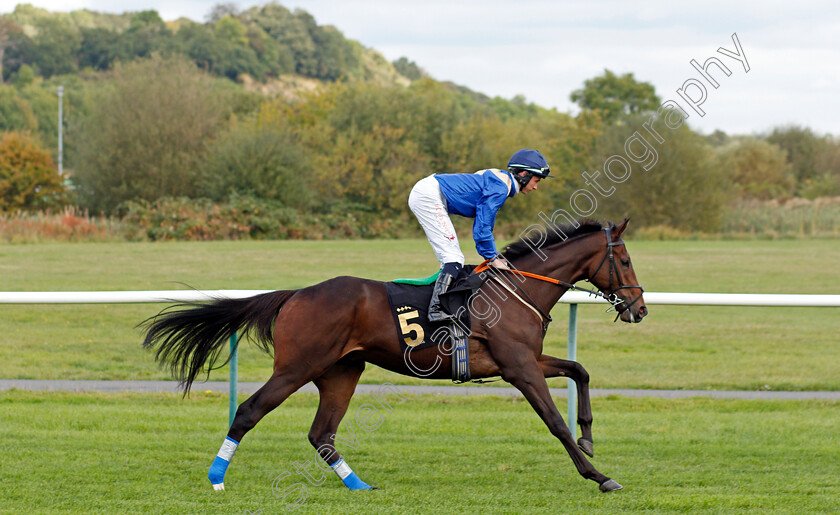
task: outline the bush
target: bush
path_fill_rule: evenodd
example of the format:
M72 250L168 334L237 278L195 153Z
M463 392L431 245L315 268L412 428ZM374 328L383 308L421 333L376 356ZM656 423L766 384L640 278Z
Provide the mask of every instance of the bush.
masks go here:
M65 188L49 153L38 146L34 140L25 132L4 132L0 138L0 212L11 212L19 210L32 211L43 209L54 209L67 203L67 196Z
M246 195L277 201L286 206L307 210L315 201L314 172L301 146L297 144L291 134L282 128L261 123L258 117L234 124L210 149L203 168L202 187L204 195L218 201L223 201L233 195Z
M684 232L667 225L654 225L644 227L634 232L633 237L634 240L662 241L675 240L683 240L689 238L690 233Z
M42 211L31 213L20 212L6 215L0 213L0 241L12 243L35 243L49 241L60 241L81 242L122 240L121 223L112 218L99 218L91 217L87 212L68 206L58 213L49 213Z
M726 235L777 238L806 237L840 237L840 197L824 197L811 200L800 198L793 198L783 203L776 200L765 201L749 200L736 202L728 211L723 224L723 230Z
M321 214L306 213L284 206L279 203L249 196L234 196L227 202L219 204L207 199L167 198L152 203L145 201L132 201L122 204L119 209L123 216L121 221L126 239L159 241L172 240L300 239L366 238L416 236L420 233L403 219L390 219L356 206L340 204Z

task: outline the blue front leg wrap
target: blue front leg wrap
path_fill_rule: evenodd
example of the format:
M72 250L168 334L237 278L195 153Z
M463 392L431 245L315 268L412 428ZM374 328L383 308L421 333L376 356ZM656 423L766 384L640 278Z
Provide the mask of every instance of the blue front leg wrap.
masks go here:
M208 477L212 484L220 484L224 482L224 477L227 469L229 465L229 461L223 459L217 456L216 456L209 470Z
M373 488L364 482L357 476L355 472L353 472L348 476L342 480L345 485L351 490L368 490Z

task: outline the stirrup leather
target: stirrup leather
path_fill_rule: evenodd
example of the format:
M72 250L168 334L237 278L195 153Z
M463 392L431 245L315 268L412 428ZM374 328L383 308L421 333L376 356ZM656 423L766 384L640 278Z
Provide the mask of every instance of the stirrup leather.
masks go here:
M451 332L453 340L452 365L452 381L456 383L461 383L470 381L469 360L467 332L466 333L457 322L452 324L451 328Z

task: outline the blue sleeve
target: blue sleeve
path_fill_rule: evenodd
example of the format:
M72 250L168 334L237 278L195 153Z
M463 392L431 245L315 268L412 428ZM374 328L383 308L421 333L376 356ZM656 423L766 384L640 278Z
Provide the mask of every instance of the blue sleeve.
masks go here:
M496 216L498 211L504 203L507 198L506 188L504 191L493 191L482 197L476 208L476 214L473 226L473 235L475 242L477 251L484 259L490 259L494 257L498 254L493 234Z

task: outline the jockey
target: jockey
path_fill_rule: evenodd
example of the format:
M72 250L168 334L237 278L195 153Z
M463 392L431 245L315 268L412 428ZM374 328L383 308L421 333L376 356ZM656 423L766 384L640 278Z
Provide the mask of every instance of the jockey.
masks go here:
M538 181L549 176L550 170L545 158L537 150L523 149L514 153L507 166L508 170L486 169L475 173L433 174L417 182L411 191L408 201L409 206L421 225L442 267L434 287L428 314L429 320L433 322L453 318L441 309L439 296L446 291L459 274L465 261L449 213L474 218L473 236L478 254L492 261L490 265L508 269L506 262L497 252L493 232L497 212L508 198L518 193L527 193L537 189Z

